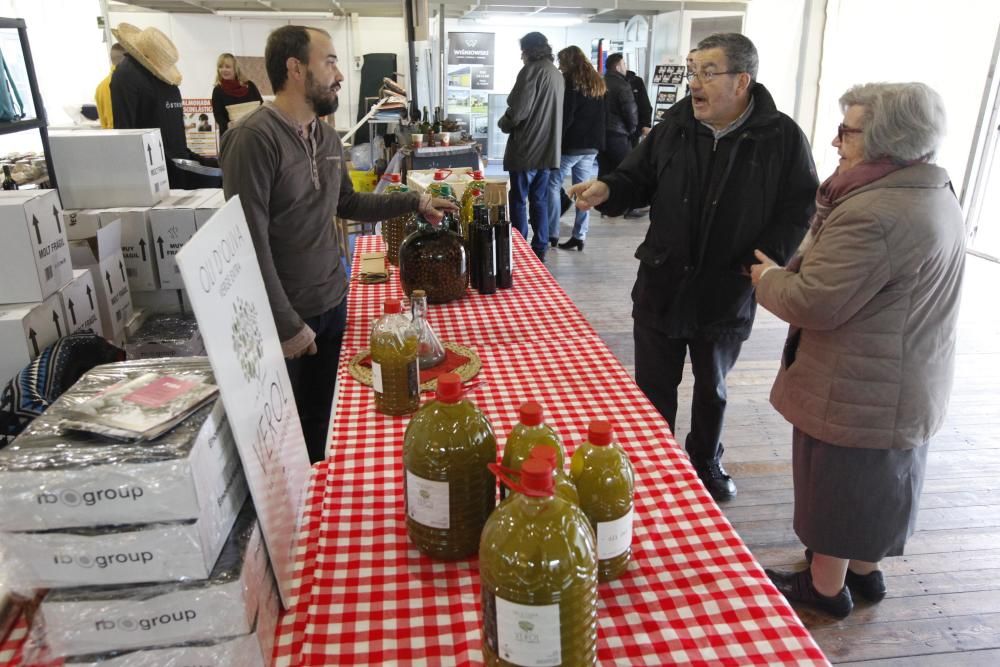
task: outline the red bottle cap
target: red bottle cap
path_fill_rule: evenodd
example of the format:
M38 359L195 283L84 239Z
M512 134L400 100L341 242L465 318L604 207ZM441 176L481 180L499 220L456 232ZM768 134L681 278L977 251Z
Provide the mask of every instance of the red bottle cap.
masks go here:
M384 314L396 314L402 312L401 304L401 300L397 298L387 298L384 303Z
M532 449L529 455L529 458L541 460L548 462L555 467L557 462L558 454L557 450L554 446L548 445L535 445Z
M446 179L446 178L452 174L452 170L448 169L437 169L434 174L434 181L442 181Z
M393 183L401 183L401 175L397 173L385 173L382 178L387 181Z
M483 180L483 172L479 170L474 170L467 173L475 180Z
M530 458L522 464L520 472L520 485L526 495L535 496L553 496L554 488L553 464L543 460Z
M464 392L463 387L463 382L460 376L455 373L447 373L440 375L437 381L436 396L437 400L446 403L457 403L462 397Z
M604 446L609 445L612 441L612 435L613 429L611 424L606 420L594 420L590 423L588 431L588 439L590 443L599 446Z
M520 422L527 426L536 426L542 423L543 408L537 401L527 401L519 407Z

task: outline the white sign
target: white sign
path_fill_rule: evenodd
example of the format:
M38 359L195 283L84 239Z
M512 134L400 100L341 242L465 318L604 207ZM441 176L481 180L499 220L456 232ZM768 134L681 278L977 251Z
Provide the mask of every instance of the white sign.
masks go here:
M246 220L238 197L234 197L187 242L177 255L176 260L199 325L243 465L284 605L288 606L294 565L293 555L310 467L298 414L272 314Z

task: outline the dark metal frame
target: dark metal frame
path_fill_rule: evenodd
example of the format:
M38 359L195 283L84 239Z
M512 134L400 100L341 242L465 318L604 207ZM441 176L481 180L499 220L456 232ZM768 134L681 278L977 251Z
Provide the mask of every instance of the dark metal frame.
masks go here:
M49 143L47 118L39 88L29 44L26 25L23 19L0 18L0 29L17 29L34 108L35 112L35 118L27 120L0 123L0 135L4 135L34 129L39 130L48 173L48 178L50 185L53 189L57 188L55 172L53 167Z

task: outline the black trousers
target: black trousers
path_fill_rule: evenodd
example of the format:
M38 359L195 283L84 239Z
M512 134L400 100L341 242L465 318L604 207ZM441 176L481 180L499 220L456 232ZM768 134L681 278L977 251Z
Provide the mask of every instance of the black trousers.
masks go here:
M346 323L347 306L345 298L339 305L318 316L306 318L305 322L316 334L317 353L295 359L285 359L311 463L323 460L329 435L328 430L341 347Z
M627 135L609 134L606 136L605 149L599 152L597 157L598 165L598 176L602 176L614 171L629 153L632 148Z
M636 323L634 329L636 379L638 385L675 432L678 403L677 389L682 379L686 354L690 353L694 383L691 411L691 428L684 447L693 461L704 461L721 456L722 448L720 440L727 400L726 377L738 358L743 341L717 341L671 338L656 329Z

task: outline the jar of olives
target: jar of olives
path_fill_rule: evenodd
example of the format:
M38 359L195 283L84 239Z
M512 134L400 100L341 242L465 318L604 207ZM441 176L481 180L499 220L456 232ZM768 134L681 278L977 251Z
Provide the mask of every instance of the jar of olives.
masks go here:
M399 258L400 281L404 292L408 294L416 290L425 290L429 303L441 304L461 298L465 293L468 282L468 263L463 238L458 234L441 226L435 226L422 219L417 229L407 236L400 247Z

